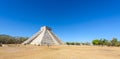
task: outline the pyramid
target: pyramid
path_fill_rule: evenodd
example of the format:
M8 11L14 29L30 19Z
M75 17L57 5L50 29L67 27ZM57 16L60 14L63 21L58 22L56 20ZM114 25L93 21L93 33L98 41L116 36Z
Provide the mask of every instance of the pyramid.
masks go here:
M53 45L63 45L65 43L61 41L52 31L52 29L46 26L41 27L41 30L39 31L34 35L27 40L22 43L23 44L27 44L40 45L48 45L46 44Z

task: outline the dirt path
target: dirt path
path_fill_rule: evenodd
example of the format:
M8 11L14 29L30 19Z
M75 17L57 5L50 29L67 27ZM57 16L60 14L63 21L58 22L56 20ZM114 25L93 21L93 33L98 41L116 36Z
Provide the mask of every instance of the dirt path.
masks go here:
M46 46L22 46L18 47L12 46L14 47L0 47L0 59L120 59L120 47L105 47L89 46L53 46L49 48Z

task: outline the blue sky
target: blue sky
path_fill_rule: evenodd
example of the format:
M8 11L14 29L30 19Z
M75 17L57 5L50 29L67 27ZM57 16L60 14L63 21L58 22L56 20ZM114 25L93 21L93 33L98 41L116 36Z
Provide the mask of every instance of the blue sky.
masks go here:
M58 36L64 41L70 41L89 42L93 40L93 39L100 38L112 39L114 37L120 39L120 1L118 0L0 0L0 34L6 34L14 36L22 36L29 37L31 36L38 31L39 31L40 27L45 25L50 27L52 28L54 33Z

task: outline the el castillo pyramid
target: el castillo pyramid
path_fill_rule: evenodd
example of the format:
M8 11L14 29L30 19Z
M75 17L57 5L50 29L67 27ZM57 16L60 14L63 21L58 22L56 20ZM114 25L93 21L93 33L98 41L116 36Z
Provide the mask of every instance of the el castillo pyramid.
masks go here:
M52 31L52 29L46 26L44 26L40 28L42 29L39 31L34 35L24 42L21 44L27 44L40 45L48 45L46 44L53 45L63 45L65 43L61 41Z

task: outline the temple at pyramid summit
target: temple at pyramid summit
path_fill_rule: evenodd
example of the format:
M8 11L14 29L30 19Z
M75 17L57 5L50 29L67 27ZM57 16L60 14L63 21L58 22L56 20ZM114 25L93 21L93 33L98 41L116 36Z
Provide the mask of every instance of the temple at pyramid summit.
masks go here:
M52 31L52 29L46 26L44 26L40 28L42 29L39 31L34 35L24 42L21 44L27 44L40 45L49 45L47 44L52 45L63 45L65 43L57 37Z

